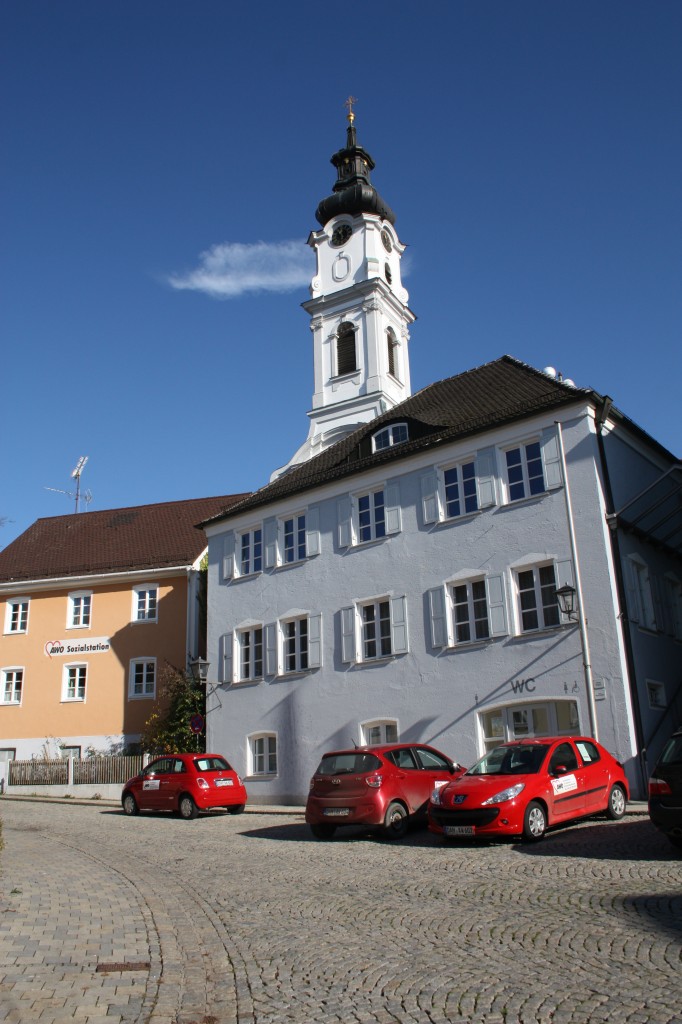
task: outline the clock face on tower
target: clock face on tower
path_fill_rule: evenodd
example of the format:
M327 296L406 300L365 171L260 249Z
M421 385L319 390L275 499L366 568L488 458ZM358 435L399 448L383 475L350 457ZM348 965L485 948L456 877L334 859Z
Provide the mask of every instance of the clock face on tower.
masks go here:
M392 240L390 235L386 229L381 230L381 240L384 247L387 252L391 252L393 247Z
M346 243L352 234L352 229L350 225L346 223L335 226L331 239L331 245L335 247L339 247Z

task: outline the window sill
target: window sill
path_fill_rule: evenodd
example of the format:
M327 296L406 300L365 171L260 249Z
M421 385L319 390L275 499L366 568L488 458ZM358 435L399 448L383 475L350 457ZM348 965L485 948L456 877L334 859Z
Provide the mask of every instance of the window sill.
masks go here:
M156 694L128 694L128 701L152 700L156 700Z
M278 773L276 772L274 773L263 773L247 775L243 778L245 782L270 781L274 780L278 778Z

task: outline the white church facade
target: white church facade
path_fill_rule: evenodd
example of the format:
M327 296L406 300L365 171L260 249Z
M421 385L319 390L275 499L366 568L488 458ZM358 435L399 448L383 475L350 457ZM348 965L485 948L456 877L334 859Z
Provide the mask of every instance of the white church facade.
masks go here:
M274 472L268 485L203 525L209 540L207 748L227 751L246 780L252 802L302 804L319 757L326 750L394 739L430 743L467 765L498 741L525 735L593 734L625 764L634 795L643 795L650 759L680 718L682 629L681 468L671 455L613 406L610 399L506 356L411 394L408 345L412 315L399 270L404 247L395 230L395 217L369 181L374 161L358 143L351 113L346 146L331 158L338 171L333 194L317 206L318 229L308 239L318 258L309 301L314 357L314 392L308 437L288 465Z

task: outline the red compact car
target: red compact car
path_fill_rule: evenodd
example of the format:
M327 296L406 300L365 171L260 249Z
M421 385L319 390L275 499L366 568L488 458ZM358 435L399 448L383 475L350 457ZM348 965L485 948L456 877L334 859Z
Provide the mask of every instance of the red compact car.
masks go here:
M530 841L541 840L547 828L556 824L604 812L610 819L620 819L625 812L629 791L622 765L600 744L588 737L549 737L505 743L492 749L461 777L433 792L429 806L429 830L447 837L477 837L519 835Z
M438 750L423 744L396 743L329 752L324 755L311 781L305 817L314 836L321 839L331 838L339 825L379 826L387 838L401 838L412 821L425 821L429 798L433 790L443 785L465 770Z
M214 754L192 754L184 753L159 757L148 764L141 773L126 782L121 797L124 813L135 816L141 810L163 810L177 812L182 818L189 819L195 818L200 810L224 808L234 815L243 812L247 799L247 794L241 779L223 756Z

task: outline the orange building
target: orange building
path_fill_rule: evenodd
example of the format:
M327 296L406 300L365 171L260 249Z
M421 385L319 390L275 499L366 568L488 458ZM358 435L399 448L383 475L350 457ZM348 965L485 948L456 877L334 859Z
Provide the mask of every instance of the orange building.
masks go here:
M0 554L0 761L64 754L83 757L88 749L113 752L136 742L150 714L158 707L158 676L166 663L183 670L203 650L205 627L200 610L200 565L206 549L205 535L195 525L225 510L245 495L230 495L39 519Z

